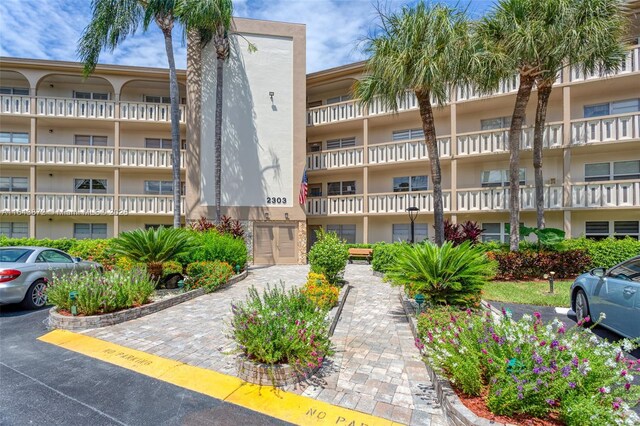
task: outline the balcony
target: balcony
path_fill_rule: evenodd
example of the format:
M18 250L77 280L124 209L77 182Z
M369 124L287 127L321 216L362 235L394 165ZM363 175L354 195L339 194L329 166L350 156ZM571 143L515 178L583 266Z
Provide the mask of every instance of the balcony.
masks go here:
M35 212L39 215L72 215L76 214L85 215L114 215L114 196L109 194L84 194L38 193L35 197Z
M368 197L369 206L368 204L369 213L377 214L380 213L406 213L406 209L413 206L418 207L421 212L433 212L433 195L432 191L422 191L420 192L386 193L371 194ZM443 201L444 211L450 211L450 203L451 193L448 191L443 191Z
M108 147L78 146L72 145L36 145L36 163L40 165L54 165L77 166L114 166L114 148Z
M509 128L476 132L464 133L457 136L457 155L461 156L487 154L502 153L509 152L508 143ZM543 148L558 148L563 146L563 123L550 123L545 126L543 141ZM532 149L533 145L534 130L532 126L522 129L520 149Z
M465 189L457 190L457 211L462 212L487 211L506 211L509 207L509 196L510 192L509 188L503 187L497 188ZM563 189L561 185L544 186L544 205L545 209L561 209L563 202ZM520 207L522 210L535 209L535 187L520 187Z
M13 214L22 215L27 214L31 208L30 195L27 193L18 193L12 192L10 193L0 193L0 213L5 214Z
M348 148L318 152L307 154L307 170L321 170L337 168L359 166L363 165L364 159L364 149L361 147L356 147L354 148Z
M571 206L575 208L597 208L620 207L640 207L640 180L623 181L600 183L582 183L571 185Z
M307 126L312 126L350 120L364 116L364 108L358 100L350 100L343 102L337 103L311 108L307 110Z
M129 215L173 215L173 196L135 195L119 195L119 209L122 214ZM184 215L184 197L181 197L181 214Z
M428 159L426 144L424 140L410 140L412 141L393 142L368 146L369 164L387 164L407 161L424 160ZM437 138L438 146L438 150L440 158L451 157L450 142L450 137Z
M611 75L622 75L640 71L640 46L636 45L629 50L625 59L622 63L620 69ZM572 68L570 71L570 82L579 81L585 81L603 78L606 76L598 72L586 74L577 68Z
M361 195L348 195L344 196L316 197L309 197L307 200L307 215L312 216L339 215L345 215L360 214L364 213L364 197Z
M571 123L571 145L585 145L603 142L611 142L640 139L640 113L635 113L612 116L574 120Z
M0 95L0 114L7 115L72 118L107 120L119 119L129 121L156 122L170 122L170 105L162 103L122 102L103 100L98 100L52 97L36 97L9 95ZM185 124L186 105L180 105L180 122ZM120 117L116 116L116 105L120 105Z
M161 149L124 148L120 148L120 158L119 165L125 167L172 168L172 159L171 150ZM185 168L185 157L186 153L183 149L180 156L181 168Z
M0 164L30 164L30 157L31 149L29 145L19 144L12 143L14 144L0 144Z

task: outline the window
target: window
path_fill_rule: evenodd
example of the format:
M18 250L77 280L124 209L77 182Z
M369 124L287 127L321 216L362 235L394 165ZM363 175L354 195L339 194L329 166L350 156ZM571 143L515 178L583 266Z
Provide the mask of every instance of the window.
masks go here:
M107 193L107 179L92 179L74 179L74 187L76 193Z
M152 195L169 195L173 194L173 181L158 181L146 180L144 183L144 193ZM185 183L181 181L181 195L185 195Z
M509 242L509 233L510 223L482 223L483 234L481 234L483 242L494 241L505 242ZM520 226L525 226L521 221Z
M29 144L29 134L25 132L0 132L0 143L10 143L25 144Z
M314 185L309 185L308 189L308 193L309 197L321 197L322 195L322 185L320 184L312 184Z
M0 224L0 234L9 238L28 238L28 222L6 222L2 221Z
M15 95L28 96L29 94L29 88L7 87L0 87L0 94L10 94Z
M29 188L28 187L28 178L24 177L0 177L0 191L7 192L27 192Z
M330 98L327 99L326 103L328 104L332 104L346 101L351 100L351 96L347 94L348 95L343 95Z
M74 98L81 99L107 100L109 99L109 94L107 93L93 92L84 92L74 91L73 96Z
M319 143L313 143L309 145L309 151L307 152L318 152L322 151L322 146L321 142L317 142Z
M418 139L424 139L424 131L420 128L415 129L410 129L394 131L392 133L392 140L395 141L405 140Z
M585 164L585 182L615 180L636 179L640 178L640 160L633 160L629 161L610 162Z
M326 144L327 144L327 150L345 148L350 147L354 147L356 143L355 138L356 137L351 137L349 138L345 138L332 140L328 140Z
M592 239L599 240L607 238L609 235L609 221L592 221L585 223L585 236Z
M392 242L405 241L410 241L411 237L410 224L392 224ZM428 225L423 223L414 223L414 242L420 242L428 239Z
M36 259L36 263L64 263L68 264L70 263L74 263L71 257L64 253L58 251L52 250L45 250L38 255Z
M84 146L107 146L108 138L107 136L103 136L81 135L74 135L74 144Z
M428 190L428 176L425 175L421 176L415 176L397 177L393 178L393 192L425 191Z
M145 148L150 149L172 149L172 140L163 138L145 138ZM181 139L181 149L186 149L186 139Z
M145 102L154 103L159 103L170 104L170 97L168 96L150 96L146 95L144 96L144 100Z
M636 221L614 221L614 237L621 239L627 236L637 239L639 239L640 233L640 222Z
M498 117L486 119L481 120L481 130L487 130L500 129L509 128L511 124L511 116L506 116L502 117ZM523 123L524 125L524 120Z
M107 238L107 223L74 223L74 238L79 239L103 239Z
M481 187L494 187L509 186L510 179L509 178L509 170L489 170L481 172ZM520 169L520 185L524 185L526 181L526 169Z
M334 195L349 195L356 194L355 181L343 181L341 182L329 182L327 185L327 195L331 196Z
M356 240L356 224L350 225L327 225L326 232L333 232L337 234L338 238L345 241L348 244L355 244Z
M584 117L587 118L627 113L640 111L640 99L628 99L630 100L613 101L615 102L587 105L584 106Z

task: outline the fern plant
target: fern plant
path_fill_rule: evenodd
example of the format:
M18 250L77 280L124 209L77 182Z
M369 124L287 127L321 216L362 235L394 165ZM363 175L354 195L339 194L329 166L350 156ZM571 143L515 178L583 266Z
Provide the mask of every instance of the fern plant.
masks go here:
M146 263L148 272L154 279L159 280L163 274L163 263L188 252L193 246L193 239L190 233L180 228L172 228L158 227L160 228L147 230L139 229L123 233L112 242L113 252L124 256L133 261L142 262Z
M468 240L457 246L450 242L446 242L440 247L432 243L413 245L404 245L400 247L394 263L388 271L387 276L394 284L403 285L410 295L421 294L432 304L470 306L476 305L480 300L482 286L495 275L495 264L487 258L481 248L472 246Z

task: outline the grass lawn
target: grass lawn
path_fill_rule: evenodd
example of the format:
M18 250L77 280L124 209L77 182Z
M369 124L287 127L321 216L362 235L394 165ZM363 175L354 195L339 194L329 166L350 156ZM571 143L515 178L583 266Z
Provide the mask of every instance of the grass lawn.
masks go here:
M554 286L554 294L549 294L549 285L548 281L542 281L503 282L493 281L484 286L483 291L483 299L489 301L495 301L511 303L528 304L544 306L565 307L570 307L570 287L573 281L555 281Z

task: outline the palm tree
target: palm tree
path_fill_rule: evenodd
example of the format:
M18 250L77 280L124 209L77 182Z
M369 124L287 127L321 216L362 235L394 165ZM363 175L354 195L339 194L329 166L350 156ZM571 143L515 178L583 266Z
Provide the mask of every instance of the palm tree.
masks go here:
M537 223L537 229L545 228L544 215L544 185L542 169L542 154L544 131L548 101L557 75L566 67L570 66L582 68L586 72L598 71L607 74L617 70L626 55L626 51L623 41L626 28L622 7L623 3L619 0L547 0L541 4L544 13L560 17L552 30L557 48L549 53L542 71L536 78L537 102L533 143L533 161L535 181L535 196Z
M444 243L444 214L441 183L441 173L433 112L432 99L439 105L447 104L452 84L461 82L465 77L465 61L469 60L470 40L469 23L464 13L440 4L428 5L421 1L413 7L404 6L399 13L391 14L380 13L381 24L378 33L369 39L365 50L370 56L366 66L366 76L354 86L354 94L367 106L377 100L393 111L398 111L398 101L409 91L413 91L417 99L430 163L430 173L433 186L435 242L438 246Z
M134 34L141 25L145 32L153 19L162 32L169 66L171 118L172 150L173 200L174 207L173 226L177 228L181 227L180 164L180 130L179 126L180 114L178 102L179 93L173 47L172 31L176 20L175 10L176 0L92 0L92 20L84 30L78 44L77 52L84 65L84 74L87 76L95 70L101 51L106 48L112 51L129 36Z
M221 222L221 172L222 128L224 63L228 59L230 51L230 42L229 38L232 21L233 5L232 0L182 0L177 8L178 13L186 24L186 31L195 30L198 34L202 47L212 41L216 54L216 94L215 125L215 138L214 142L215 150L215 196L216 224ZM250 51L252 46L250 43Z
M123 232L119 237L114 239L112 244L114 253L122 255L135 262L142 262L146 263L148 272L154 280L159 280L163 276L163 263L176 257L186 253L193 247L193 238L189 231L179 228L166 228L162 226L156 229L151 228L147 230L139 229L128 232Z

